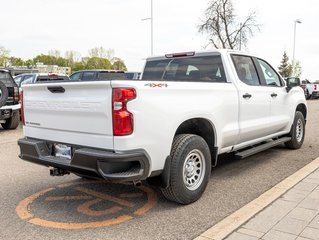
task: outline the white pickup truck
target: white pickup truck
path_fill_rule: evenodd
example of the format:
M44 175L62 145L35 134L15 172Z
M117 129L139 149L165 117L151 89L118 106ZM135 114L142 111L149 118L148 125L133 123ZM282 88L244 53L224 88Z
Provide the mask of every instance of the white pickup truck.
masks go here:
M299 86L304 90L305 98L308 99L315 98L319 98L319 84L317 83L312 83L308 80L302 80L301 82L300 78L296 77L291 77L284 79L292 84L290 85Z
M18 141L21 152L20 157L24 160L51 167L51 175L63 175L71 172L78 175L116 181L131 181L137 184L146 179L160 186L165 197L180 204L188 204L199 199L205 189L210 177L211 167L217 164L218 154L234 152L236 157L243 158L282 143L293 149L299 149L304 142L307 107L303 90L299 87L286 86L279 74L265 61L255 56L231 50L215 50L206 52L188 52L148 58L142 75L141 80L119 80L43 83L23 86L24 138Z

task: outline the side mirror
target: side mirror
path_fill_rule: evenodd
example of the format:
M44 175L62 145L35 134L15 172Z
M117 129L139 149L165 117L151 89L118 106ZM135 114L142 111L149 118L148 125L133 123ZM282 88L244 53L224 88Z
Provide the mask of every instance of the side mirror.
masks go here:
M294 77L290 77L286 79L285 79L287 84L286 87L288 93L293 87L300 86L301 84L301 82L299 78Z

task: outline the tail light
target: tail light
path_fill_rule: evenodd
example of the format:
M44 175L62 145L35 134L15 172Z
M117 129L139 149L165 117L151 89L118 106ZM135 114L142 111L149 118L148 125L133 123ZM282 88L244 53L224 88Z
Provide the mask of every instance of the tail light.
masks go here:
M24 111L23 96L23 91L21 91L19 95L19 102L21 106L21 119L24 126L25 124Z
M18 87L14 87L14 100L13 98L14 103L17 103L19 100L19 96L20 98L19 94L19 90Z
M317 90L317 85L314 85L314 90Z
M113 135L116 136L124 136L129 135L133 133L133 114L127 110L127 103L132 100L136 98L136 93L135 89L131 88L115 88L113 89L112 90L112 104L113 126Z

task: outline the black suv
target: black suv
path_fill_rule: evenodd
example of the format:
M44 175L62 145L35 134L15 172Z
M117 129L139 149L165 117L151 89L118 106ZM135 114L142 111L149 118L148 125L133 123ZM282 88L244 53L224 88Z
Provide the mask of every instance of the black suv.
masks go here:
M1 126L5 129L15 129L19 125L20 119L20 115L19 92L17 84L16 84L11 75L9 71L4 69L0 69L0 122Z

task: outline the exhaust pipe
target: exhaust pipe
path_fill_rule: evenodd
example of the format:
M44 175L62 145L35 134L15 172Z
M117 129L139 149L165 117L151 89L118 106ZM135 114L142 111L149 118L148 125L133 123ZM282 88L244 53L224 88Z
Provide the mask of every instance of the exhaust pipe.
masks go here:
M51 169L50 170L50 176L62 176L70 174L71 173L67 171L62 169L57 168L53 168Z
M140 187L142 184L142 182L140 181L133 181L134 186L136 187Z

